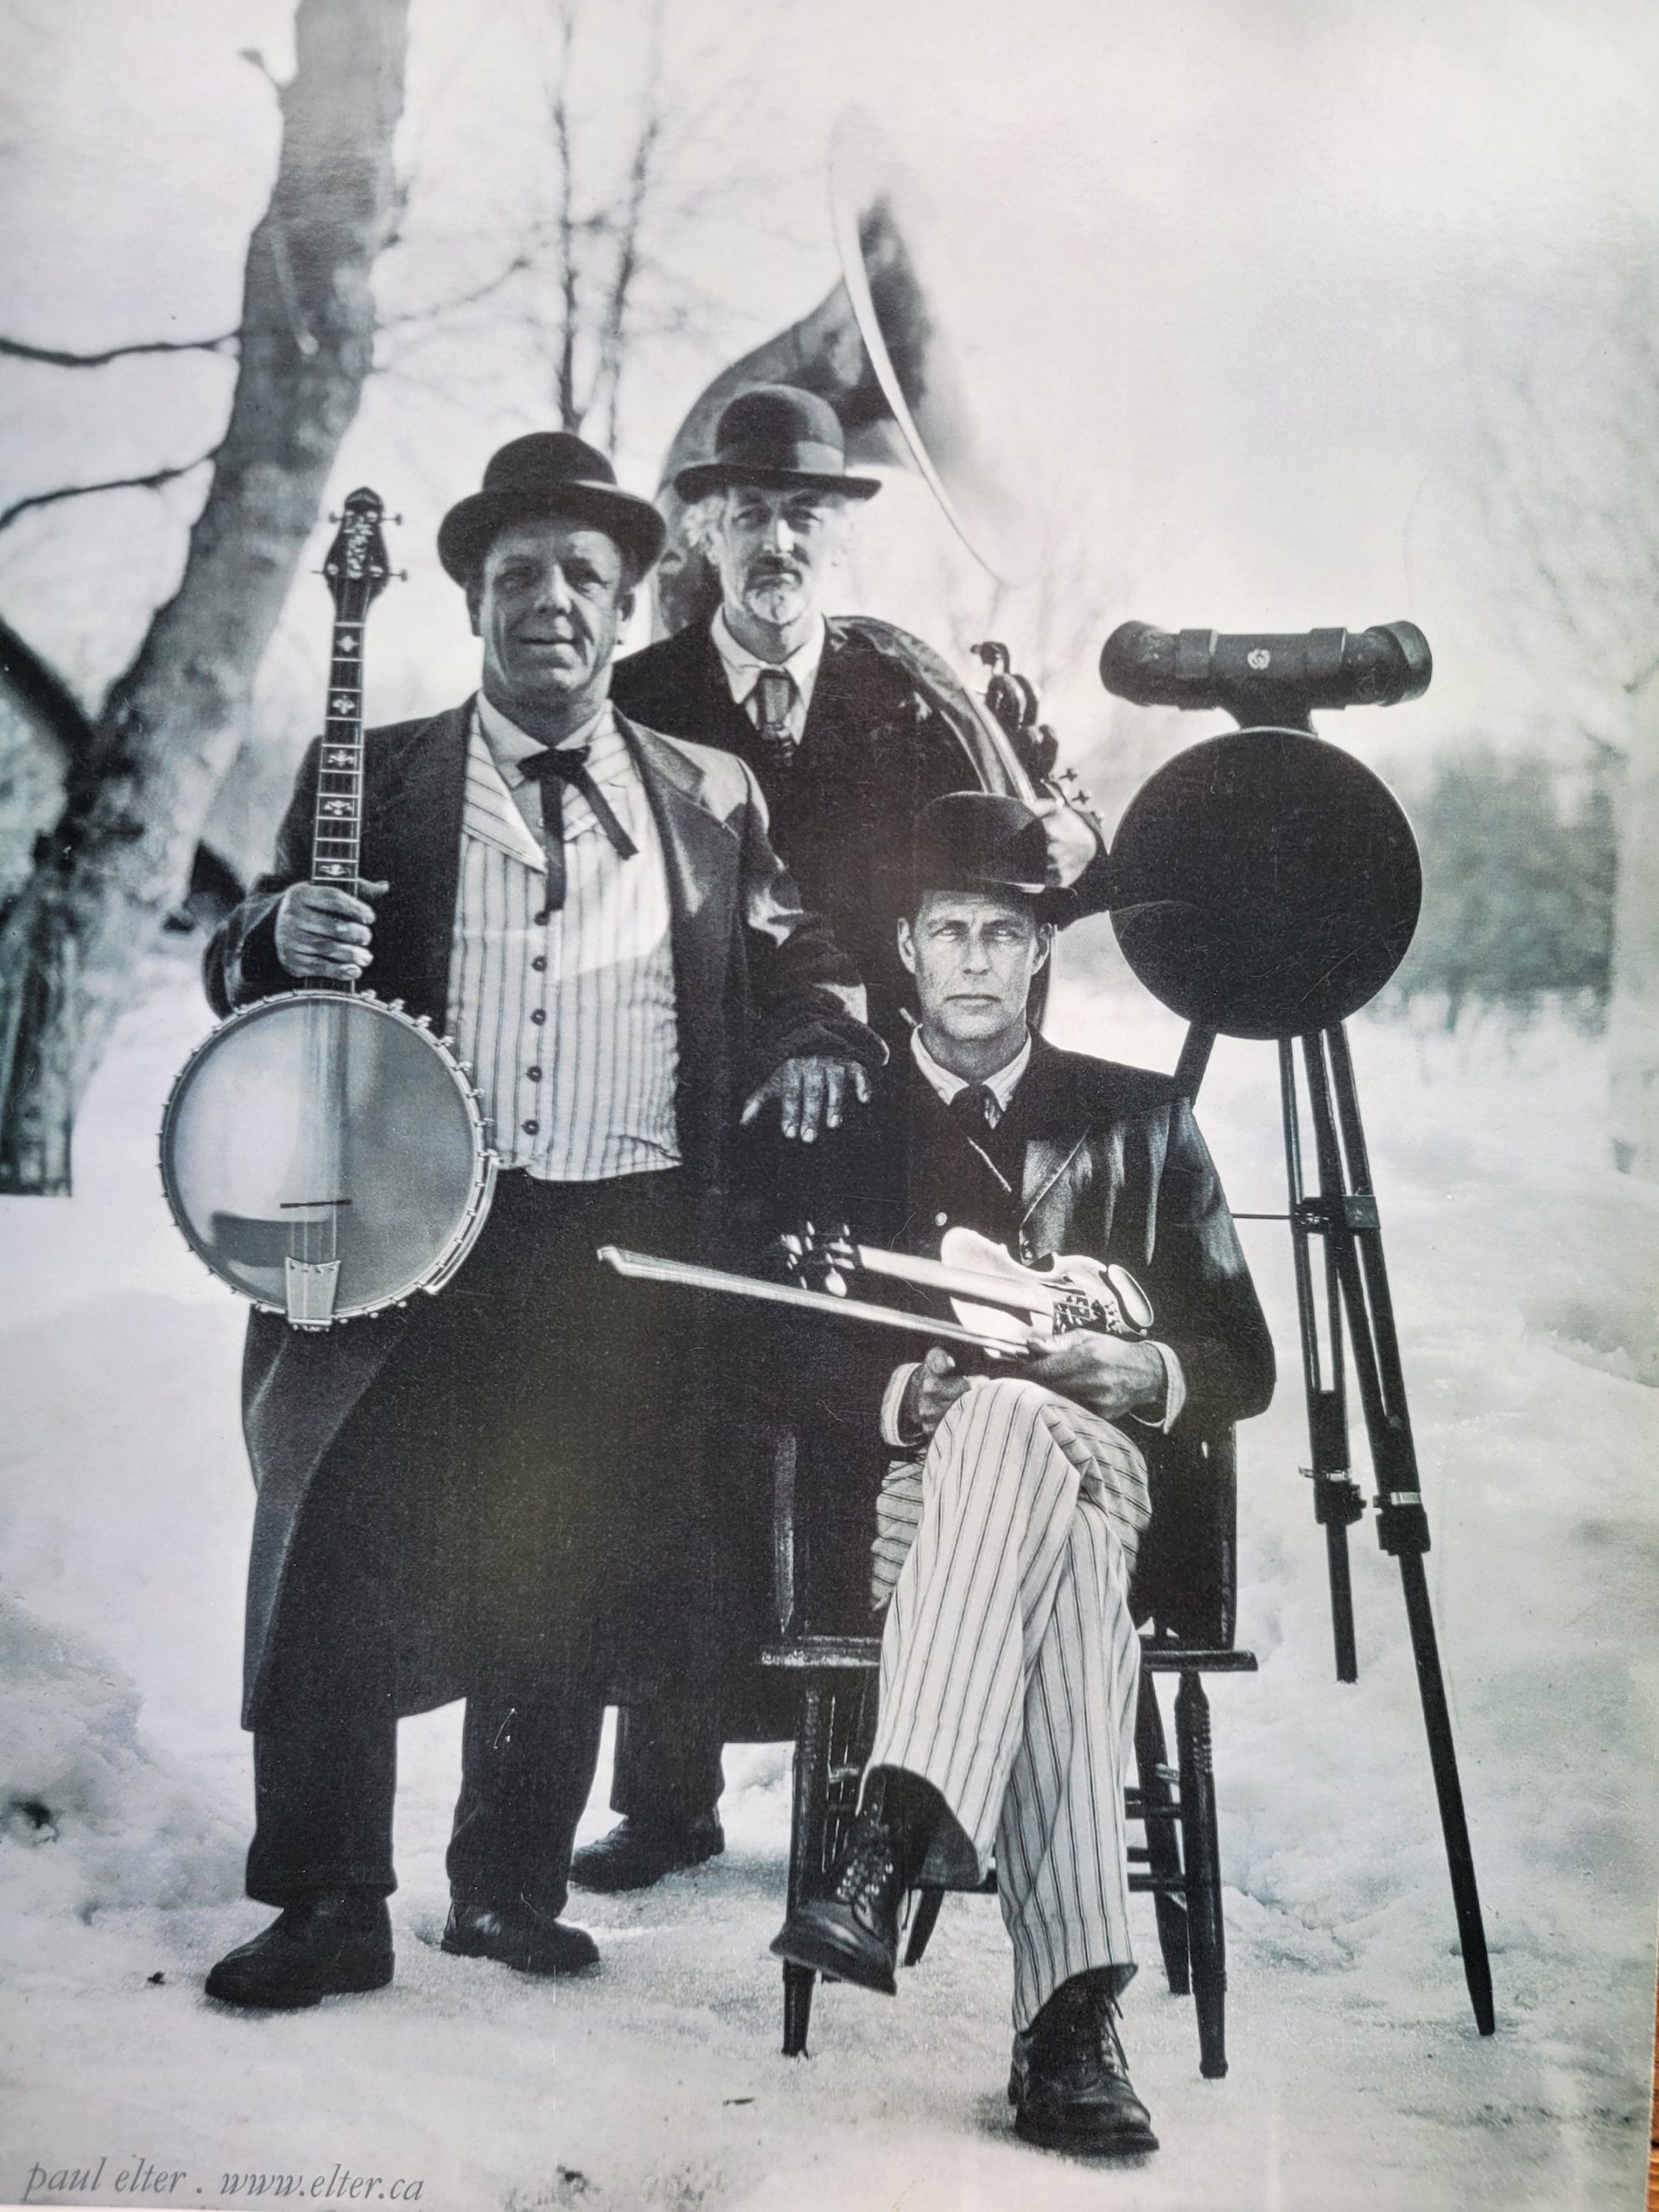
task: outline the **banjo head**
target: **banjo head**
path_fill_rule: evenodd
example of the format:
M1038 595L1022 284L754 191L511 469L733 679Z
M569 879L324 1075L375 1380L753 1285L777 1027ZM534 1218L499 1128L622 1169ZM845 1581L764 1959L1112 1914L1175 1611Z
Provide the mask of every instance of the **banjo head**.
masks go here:
M330 1319L369 1315L448 1278L481 1228L496 1170L476 1098L459 1061L418 1020L368 995L305 990L264 999L230 1017L205 1040L179 1074L161 1129L161 1167L167 1200L185 1237L213 1274L261 1307L288 1313L288 1263L336 1265Z

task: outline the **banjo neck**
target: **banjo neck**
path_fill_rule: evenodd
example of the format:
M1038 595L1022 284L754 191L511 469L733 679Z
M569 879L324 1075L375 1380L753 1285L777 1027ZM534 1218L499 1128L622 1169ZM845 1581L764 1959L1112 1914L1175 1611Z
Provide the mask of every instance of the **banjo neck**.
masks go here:
M360 881L364 762L362 690L363 636L368 608L388 579L388 562L381 529L385 505L372 490L359 487L345 500L340 530L323 565L335 605L324 730L321 746L314 824L311 880L357 893Z

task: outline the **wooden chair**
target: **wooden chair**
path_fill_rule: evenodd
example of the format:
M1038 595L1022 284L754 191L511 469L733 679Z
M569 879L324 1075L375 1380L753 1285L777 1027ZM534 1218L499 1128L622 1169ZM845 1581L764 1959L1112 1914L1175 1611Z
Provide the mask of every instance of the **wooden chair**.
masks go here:
M1173 1993L1194 1996L1203 2075L1225 2075L1225 1950L1206 1674L1255 1672L1255 1656L1234 1647L1236 1465L1231 1431L1160 1464L1155 1510L1135 1579L1135 1599L1142 1625L1142 1671L1135 1729L1136 1784L1126 1793L1127 1819L1142 1828L1144 1841L1129 1848L1130 1890L1153 1895L1163 1966ZM799 1494L802 1468L796 1439L783 1438L774 1458L774 1563L779 1635L761 1654L764 1667L791 1671L799 1682L788 1885L788 1908L824 1889L856 1815L861 1779L874 1740L880 1636L816 1633L805 1623L810 1551ZM925 1866L909 1920L905 1964L920 1961L949 1887L995 1890L995 1871L984 1884L962 1882L937 1850ZM812 1969L785 1964L783 2053L804 2055L816 1977ZM1170 1766L1158 1682L1174 1675L1175 1764Z

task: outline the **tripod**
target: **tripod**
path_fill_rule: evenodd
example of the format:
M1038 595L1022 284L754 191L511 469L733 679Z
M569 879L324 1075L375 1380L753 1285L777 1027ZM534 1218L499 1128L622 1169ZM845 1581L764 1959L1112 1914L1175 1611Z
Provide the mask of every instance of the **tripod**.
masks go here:
M1363 1512L1363 1497L1351 1472L1344 1362L1344 1319L1376 1483L1377 1535L1382 1550L1398 1560L1469 1996L1479 2034L1495 2030L1491 1975L1451 1721L1423 1560L1430 1546L1380 1226L1345 1027L1338 1023L1278 1043L1288 1199L1288 1215L1240 1215L1240 1218L1287 1218L1291 1230L1316 1522L1325 1529L1337 1679L1346 1683L1358 1679L1347 1529ZM1177 1085L1189 1099L1197 1094L1215 1033L1190 1028L1176 1072ZM1305 1090L1313 1136L1314 1184L1310 1192L1303 1172L1301 1092ZM1323 1285L1316 1287L1314 1247L1322 1259ZM1303 1062L1300 1087L1295 1063L1298 1042Z

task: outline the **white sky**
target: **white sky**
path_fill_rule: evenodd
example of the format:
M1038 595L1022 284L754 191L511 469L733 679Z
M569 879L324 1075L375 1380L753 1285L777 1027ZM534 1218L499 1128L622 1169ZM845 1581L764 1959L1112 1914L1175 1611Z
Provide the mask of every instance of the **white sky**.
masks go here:
M1375 753L1481 730L1510 741L1554 709L1554 670L1514 661L1510 563L1471 519L1465 491L1492 349L1562 358L1583 383L1572 332L1592 293L1653 253L1659 137L1659 12L1639 0L1465 0L1100 4L1091 0L668 0L669 52L695 111L740 69L746 85L711 113L691 164L696 181L758 179L677 241L678 269L723 311L713 340L643 352L625 402L623 474L646 488L678 418L714 369L815 303L836 274L824 210L823 150L835 114L854 99L888 126L928 184L966 280L982 410L1072 492L1109 583L1084 666L1058 700L1084 751L1113 722L1086 663L1118 620L1285 628L1412 616L1437 650L1435 689L1395 724L1355 716L1331 733ZM219 330L234 322L245 239L267 192L276 136L272 95L239 47L289 67L289 10L271 0L3 0L8 90L0 115L0 234L12 281L0 328L67 346ZM384 270L387 301L404 306L465 287L494 266L546 184L545 127L531 61L536 0L416 0L405 155L418 166L410 249ZM371 711L440 704L467 682L472 649L429 549L436 518L502 439L548 418L523 340L474 323L467 342L429 348L415 364L441 391L400 375L377 382L341 456L338 487L370 480L408 519L397 549L413 581L383 603L371 657ZM0 537L0 606L84 683L111 672L175 573L198 490L59 508ZM0 487L3 495L190 455L216 433L230 367L188 359L71 377L0 363ZM862 589L882 610L938 634L938 537L905 486L869 511ZM609 0L582 60L582 99L598 143L637 60L640 7ZM267 673L266 696L300 721L327 608L302 577Z

